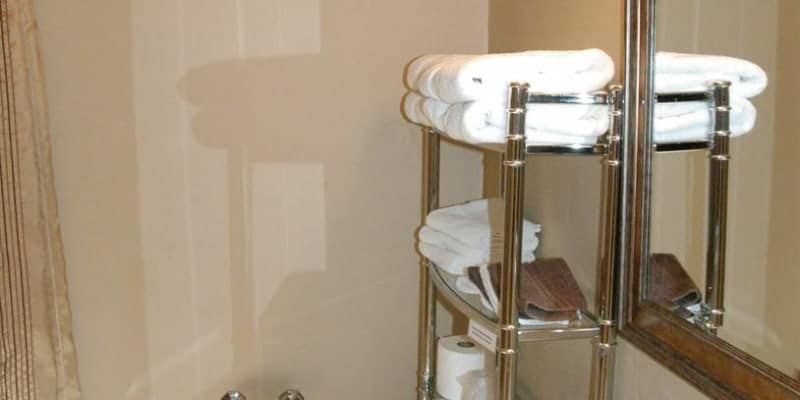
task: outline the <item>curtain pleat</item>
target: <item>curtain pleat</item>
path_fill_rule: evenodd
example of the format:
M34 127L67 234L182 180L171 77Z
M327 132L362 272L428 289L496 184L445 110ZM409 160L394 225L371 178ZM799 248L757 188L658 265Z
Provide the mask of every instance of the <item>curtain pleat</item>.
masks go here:
M0 400L78 400L80 395L62 248L55 197L43 81L36 39L36 27L33 16L31 0L0 0L0 42L2 61L0 65L0 113L2 117L2 136L0 142Z

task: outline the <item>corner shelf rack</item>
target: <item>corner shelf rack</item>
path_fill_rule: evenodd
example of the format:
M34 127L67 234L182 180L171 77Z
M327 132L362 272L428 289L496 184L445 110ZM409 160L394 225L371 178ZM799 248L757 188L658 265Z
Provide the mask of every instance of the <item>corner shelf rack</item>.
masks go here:
M621 167L624 100L622 86L612 85L607 92L570 95L547 95L528 92L529 84L513 83L509 87L507 142L503 145L478 145L482 149L503 153L502 186L505 206L503 255L500 273L499 309L496 316L482 305L475 295L463 294L456 290L455 277L423 258L420 282L420 300L418 374L418 400L443 400L435 392L436 307L436 292L469 319L493 330L497 335L496 362L497 400L516 400L517 356L519 343L591 338L593 350L590 400L610 400L612 396L614 356L616 343L616 327L614 316L617 243L621 190ZM594 314L582 310L580 318L565 325L520 326L517 304L519 271L521 261L524 179L526 157L536 155L601 156L602 160L601 232L599 241L596 310ZM561 144L545 145L526 145L525 126L528 104L577 104L605 106L609 108L609 130L596 144L584 145ZM720 81L707 92L658 94L657 102L710 102L714 111L714 134L710 140L654 145L654 152L669 152L720 149L728 150L728 84ZM423 218L439 207L439 176L441 133L426 126L423 130Z

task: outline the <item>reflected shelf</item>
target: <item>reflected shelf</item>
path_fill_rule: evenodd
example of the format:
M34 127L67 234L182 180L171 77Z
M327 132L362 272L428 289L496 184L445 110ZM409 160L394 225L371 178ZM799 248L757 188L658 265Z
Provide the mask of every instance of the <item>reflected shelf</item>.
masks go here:
M658 143L653 146L656 152L661 153L666 153L683 152L701 150L708 150L712 147L712 143L709 141L696 141L692 142L686 142L664 143Z
M431 263L428 263L431 278L440 295L455 307L466 317L488 328L492 329L495 333L499 332L498 322L494 312L486 308L482 303L479 295L462 293L456 289L456 281L458 277L442 270ZM580 318L572 321L567 325L556 323L531 326L520 325L518 334L520 342L558 341L563 340L595 338L599 332L599 328L595 321L594 316L587 312L581 310Z

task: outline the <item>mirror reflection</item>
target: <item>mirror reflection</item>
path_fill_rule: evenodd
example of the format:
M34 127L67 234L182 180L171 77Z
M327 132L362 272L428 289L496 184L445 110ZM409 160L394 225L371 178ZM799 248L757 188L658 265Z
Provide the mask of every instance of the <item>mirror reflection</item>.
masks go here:
M655 153L653 167L651 251L647 295L649 300L667 308L709 334L714 334L798 380L800 374L800 321L795 317L800 300L800 189L800 114L795 97L800 91L800 47L795 40L800 34L800 1L790 0L660 0L657 13L657 51L727 56L731 59L703 59L719 66L727 62L729 75L709 78L733 81L730 90L730 161L719 160L725 156L708 149ZM705 103L705 138L713 142L714 119L713 100ZM678 114L693 110L686 104L659 105L656 111L655 141L662 142L669 138L659 137L659 115L664 107L685 107ZM765 88L756 90L758 75L751 70L754 65L763 70L769 81ZM662 93L671 82L657 78L657 90ZM727 193L727 202L714 198L715 191ZM718 169L727 167L727 187ZM723 245L724 250L714 254L715 244ZM720 228L726 228L727 237L720 237ZM724 309L724 316L717 315L716 308ZM694 132L682 139L694 139ZM664 69L661 59L657 69Z

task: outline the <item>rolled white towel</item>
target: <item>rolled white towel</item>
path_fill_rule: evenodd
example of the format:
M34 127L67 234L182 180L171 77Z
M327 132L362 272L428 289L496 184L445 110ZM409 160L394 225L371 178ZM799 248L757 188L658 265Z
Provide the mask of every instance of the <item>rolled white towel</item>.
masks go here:
M768 78L766 72L759 66L749 61L732 57L668 52L659 52L656 56L656 71L655 84L657 93L700 91L708 90L708 85L713 81L722 80L731 81L731 95L748 98L761 94L768 84Z
M436 99L448 103L457 103L482 99L503 99L507 96L508 87L511 82L526 82L530 84L532 92L554 94L590 92L604 88L614 76L614 62L604 51L597 49L571 51L530 51L515 53L476 55L430 55L419 57L409 64L406 75L406 84L411 90L419 92L425 97Z
M432 99L425 98L415 93L409 93L403 102L407 118L414 123L432 127L457 140L475 144L486 143L505 143L506 133L505 108L496 103L472 102L448 104ZM526 121L527 144L587 145L596 143L599 136L606 132L609 123L607 107L559 104L529 105ZM710 137L712 120L708 102L690 102L686 103L666 103L657 105L654 119L655 141L661 143L702 140ZM743 135L751 131L756 123L757 111L750 101L734 95L731 99L731 130L734 137Z

